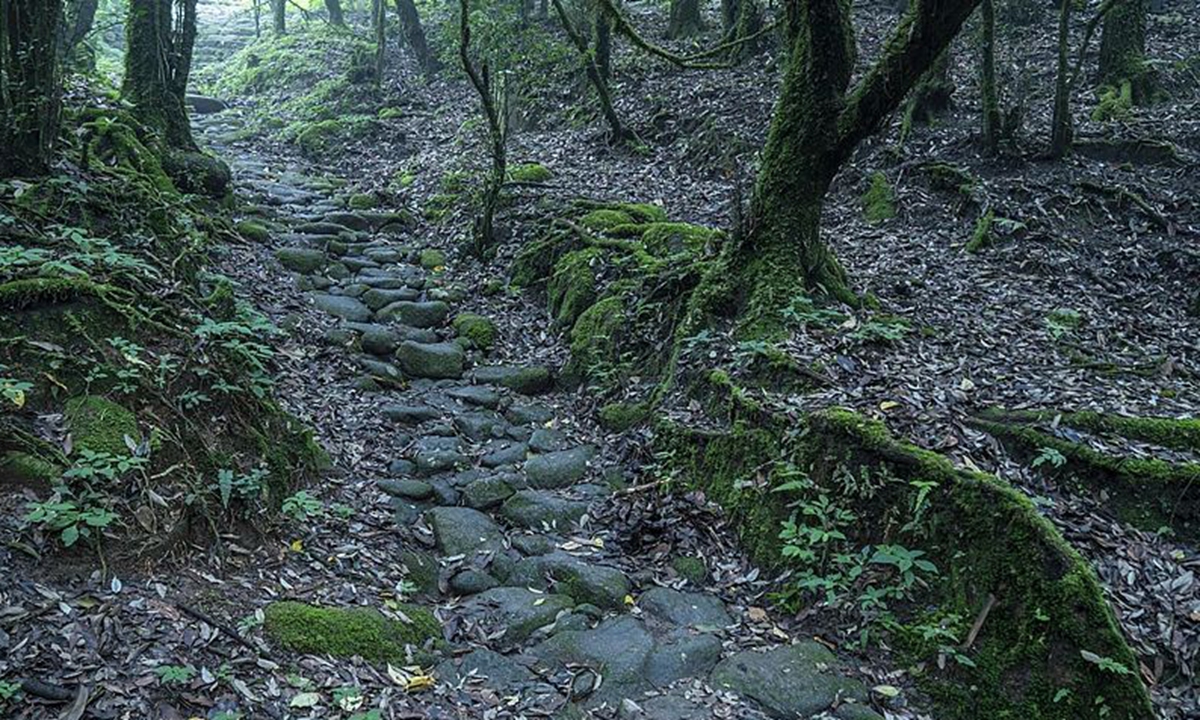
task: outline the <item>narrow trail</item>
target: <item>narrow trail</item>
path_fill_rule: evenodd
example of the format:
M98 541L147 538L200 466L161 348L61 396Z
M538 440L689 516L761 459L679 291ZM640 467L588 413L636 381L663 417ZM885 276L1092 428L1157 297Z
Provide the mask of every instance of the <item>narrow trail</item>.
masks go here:
M727 586L718 594L708 588L704 562L640 568L637 559L622 555L614 530L595 520L594 509L626 481L603 447L586 441L550 368L495 362L483 350L496 326L480 316L458 312L469 296L440 250L424 247L399 214L348 210L334 199L338 181L223 141L239 126L237 110L195 117L198 138L231 163L243 207L286 228L262 246L235 247L223 265L248 294L291 333L282 343L284 403L314 424L336 460L333 477L311 493L353 511L312 520L300 552L287 553L279 568L248 568L259 580L243 579L251 604L282 597L326 605L355 606L402 594L434 603L453 651L431 671L437 682L431 692L403 694L375 667L303 656L297 664L323 676L351 676L374 702L374 685L414 717L596 717L683 719L764 717L863 720L883 717L868 708L868 685L850 677L827 647L811 640L797 642Z

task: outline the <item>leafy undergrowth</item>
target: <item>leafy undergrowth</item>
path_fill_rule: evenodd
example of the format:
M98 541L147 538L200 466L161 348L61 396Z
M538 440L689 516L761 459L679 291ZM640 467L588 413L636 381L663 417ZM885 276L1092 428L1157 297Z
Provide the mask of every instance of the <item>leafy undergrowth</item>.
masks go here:
M134 541L118 547L118 557L152 543L160 552L181 541L202 541L235 526L252 527L323 463L323 453L306 430L273 401L271 334L279 332L237 296L230 280L205 270L212 243L237 239L212 200L180 193L163 170L151 136L119 108L75 106L71 112L75 139L57 173L36 183L13 180L0 184L0 393L0 484L23 492L5 493L16 506L25 497L24 519L32 540L31 553L84 544L108 555L111 537Z

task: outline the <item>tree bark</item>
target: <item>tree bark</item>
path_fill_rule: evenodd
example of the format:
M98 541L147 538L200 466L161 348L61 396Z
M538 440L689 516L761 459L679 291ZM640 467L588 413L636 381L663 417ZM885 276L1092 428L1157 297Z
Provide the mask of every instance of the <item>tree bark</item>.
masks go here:
M63 24L64 38L61 49L64 57L69 58L74 50L90 33L93 27L100 0L72 0L67 7L67 21Z
M602 79L607 83L611 72L611 46L612 24L608 14L600 3L594 3L594 18L593 47L595 67Z
M1124 0L1109 11L1104 20L1099 53L1099 79L1102 84L1120 88L1124 82L1130 82L1133 101L1139 104L1147 102L1153 93L1152 77L1147 66L1145 56L1147 0Z
M273 19L273 30L276 35L282 35L286 33L286 6L287 0L270 0Z
M705 28L701 16L699 0L671 0L669 21L667 35L668 39L678 39L691 37L701 32Z
M589 52L585 38L575 27L560 0L551 0L568 36L584 60L584 69L596 92L601 105L601 110L609 124L614 142L621 142L629 135L622 125L612 104L605 77L601 73L596 55ZM598 21L609 21L605 13Z
M1051 132L1051 156L1061 157L1069 151L1072 143L1073 125L1070 108L1069 52L1069 40L1070 18L1074 0L1060 0L1056 80Z
M198 150L192 135L184 101L189 77L196 32L196 0L131 0L126 27L127 41L123 95L135 104L135 112L141 121L159 130L169 148L191 152Z
M483 256L492 246L494 239L494 215L498 205L506 174L507 114L507 97L503 82L503 75L498 79L493 79L485 62L481 68L477 68L470 58L470 15L469 0L460 0L460 33L459 56L464 70L479 96L488 125L492 166L484 187L481 212L476 219L474 231L474 248L476 255Z
M372 0L372 21L375 43L375 63L374 74L376 85L380 85L383 79L386 60L386 0Z
M980 53L980 73L982 141L986 153L995 154L998 148L1001 120L995 74L995 16L993 0L981 0Z
M0 0L0 177L41 175L49 171L60 126L61 104L58 40L62 9L61 0Z
M324 0L330 23L336 26L345 26L345 20L343 11L340 0Z
M980 0L930 0L913 4L885 45L882 56L850 92L846 92L856 61L849 6L847 0L789 0L788 13L794 20L784 27L794 39L751 201L747 227L739 240L727 246L721 275L708 282L725 283L741 316L741 334L765 338L782 332L782 311L798 293L812 289L856 305L859 299L849 289L845 270L820 238L819 226L824 198L838 170L858 147L902 101L951 41Z
M441 70L441 64L434 53L429 48L418 11L413 0L395 0L396 8L406 43L414 54L424 74L429 78L435 75Z

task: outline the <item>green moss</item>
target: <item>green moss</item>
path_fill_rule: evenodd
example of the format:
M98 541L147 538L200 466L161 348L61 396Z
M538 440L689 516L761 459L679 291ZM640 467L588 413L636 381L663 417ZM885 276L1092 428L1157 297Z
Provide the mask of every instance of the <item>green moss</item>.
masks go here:
M641 238L648 252L662 257L679 253L701 254L714 241L723 234L718 231L701 226L685 223L655 222L646 226Z
M341 658L358 656L372 662L406 663L406 648L420 649L429 644L438 644L441 639L441 624L427 608L405 604L397 610L411 621L404 622L386 617L376 610L368 608L342 608L320 607L297 602L284 601L273 603L266 608L264 630L272 640L293 651L310 654L326 654Z
M440 193L432 196L426 201L423 211L424 216L429 220L435 222L439 221L445 217L454 207L459 201L459 196L455 194Z
M406 569L405 580L413 584L420 593L429 596L436 596L439 592L439 566L436 558L429 553L416 550L405 550L400 553L400 560Z
M402 108L390 107L380 109L377 115L379 119L384 120L396 119L403 118L406 113Z
M459 337L467 339L476 347L484 351L489 350L495 343L497 336L497 330L495 325L489 318L473 313L460 313L454 319L452 324Z
M163 168L161 156L157 148L152 148L152 136L131 114L123 111L93 110L84 115L87 120L81 127L88 150L87 157L97 169L113 171L134 182L143 182L161 192L173 193L177 188Z
M623 211L610 209L598 209L585 214L580 220L580 224L587 229L597 232L603 232L612 228L633 223L633 218Z
M96 284L85 278L24 278L0 284L0 308L15 310L47 304L63 303L85 296L96 296L106 291L106 287Z
M627 319L624 300L619 296L613 295L597 302L580 315L571 332L571 357L563 371L563 380L570 386L589 380L604 385L612 384L616 379L614 375L619 373L620 347L621 334L627 324Z
M707 569L705 563L701 558L693 556L679 556L672 559L671 566L678 575L694 585L702 585L707 577Z
M944 162L928 162L921 165L920 170L934 188L944 191L958 194L966 197L970 197L978 185L978 180L966 170L958 166Z
M567 233L555 226L550 226L543 235L526 244L519 250L510 270L510 279L512 284L522 287L529 287L539 284L548 278L559 259L568 253L581 247L583 242L573 233Z
M1186 451L1200 451L1200 419L1190 418L1179 419L1167 417L1145 416L1130 417L1089 411L1077 412L1062 412L1047 410L1034 410L1014 411L994 408L984 413L982 417L999 421L1028 423L1033 422L1055 422L1059 425L1097 433L1108 434L1139 440L1167 448Z
M553 173L543 165L536 163L528 163L511 168L509 172L510 177L513 181L520 182L529 182L534 183L545 182L549 180L553 177Z
M880 223L895 216L894 194L885 174L880 171L875 171L870 177L869 187L860 199L865 219L872 224Z
M888 542L924 550L939 571L899 619L904 624L940 617L977 618L989 595L997 599L967 654L975 667L953 666L939 671L922 646L902 631L891 638L915 663L924 662L918 680L937 701L938 716L960 720L977 717L1064 720L1095 716L1095 700L1102 696L1112 718L1152 718L1149 698L1136 673L1137 660L1125 642L1092 570L1026 498L993 476L959 470L943 456L895 440L882 424L841 409L812 414L796 429L794 419L765 414L731 401L726 411L735 419L729 432L701 432L667 424L660 426L655 445L683 481L704 490L707 497L724 506L749 553L769 568L785 568L778 532L792 505L823 493L861 518L847 529L853 546ZM933 484L918 528L903 530L913 508L916 481ZM1127 676L1108 672L1085 660L1082 651L1108 658L1134 671ZM813 487L779 488L781 483L795 479L795 468L804 470Z
M613 206L613 209L622 212L631 217L637 222L642 223L664 223L669 220L668 216L664 209L656 205L645 203L620 203Z
M377 203L374 195L369 193L357 193L350 196L348 200L348 204L350 208L360 210L367 210L375 207Z
M127 456L132 454L126 442L126 436L136 445L141 437L135 415L125 407L100 396L88 395L67 400L64 412L75 448L108 453L117 456Z
M603 251L598 248L587 248L567 253L556 263L547 285L547 290L550 312L560 327L571 327L583 312L595 302L597 295L597 277L596 266L603 260Z
M419 263L421 267L427 270L435 270L446 266L447 260L445 254L440 250L432 248L426 248L421 251L419 255Z
M32 454L19 451L10 451L0 456L0 482L11 482L23 485L42 487L47 489L57 481L61 475L62 469L58 465Z
M374 128L374 117L357 114L352 114L329 119L316 121L302 121L289 125L283 132L284 138L291 138L307 156L316 157L339 149L345 143L364 136Z
M994 210L990 209L987 212L980 216L976 222L973 233L965 248L968 252L975 253L980 251L992 244L994 237L992 231L992 227L994 220Z
M248 220L244 220L236 224L235 228L242 237L249 241L257 243L265 243L269 241L270 237L270 231L264 224L256 221Z
M1107 86L1101 88L1096 108L1092 111L1092 120L1100 122L1128 119L1132 114L1134 103L1132 83L1126 79L1121 81L1119 87Z
M623 432L645 421L649 415L650 407L645 403L633 403L620 402L607 404L598 410L598 418L601 425L608 430L615 432Z

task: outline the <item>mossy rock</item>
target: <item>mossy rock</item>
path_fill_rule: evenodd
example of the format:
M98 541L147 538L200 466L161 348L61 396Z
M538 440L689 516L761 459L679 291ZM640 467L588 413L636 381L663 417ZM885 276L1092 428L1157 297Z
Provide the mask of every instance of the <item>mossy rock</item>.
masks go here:
M587 213L579 221L583 227L596 232L603 232L619 226L635 223L633 217L627 213L620 210L606 209L598 209Z
M708 498L724 506L747 551L767 568L803 570L803 563L786 560L779 530L797 503L813 502L821 492L859 519L846 528L850 550L886 542L924 551L937 570L906 610L897 611L898 629L888 639L913 665L924 663L919 682L935 700L938 717L957 719L998 717L1070 720L1094 716L1096 699L1102 697L1111 717L1149 720L1153 715L1147 692L1137 674L1138 660L1129 648L1091 568L1025 496L995 477L957 468L945 457L894 439L882 424L845 410L829 410L807 416L799 433L794 418L773 415L731 394L723 413L734 418L731 432L697 431L670 424L659 425L655 443L684 483L704 490ZM964 638L990 597L996 598L970 649L964 651L973 665L952 664L943 670L928 660L939 650L923 636L916 624L942 624ZM902 530L917 494L916 480L929 489L918 529ZM805 468L811 484L782 486L795 478L790 468ZM1128 673L1108 671L1088 658L1105 658ZM761 471L761 482L746 484L744 478ZM845 492L847 477L855 479L856 492Z
M326 654L341 658L358 656L370 662L407 664L407 647L419 651L439 645L442 640L440 623L428 608L402 603L397 609L409 622L392 619L371 608L344 608L322 607L291 601L274 602L265 609L264 631L271 639L287 649L306 654Z
M357 193L350 196L347 202L350 208L358 210L365 210L374 208L377 204L376 198L373 194L365 193Z
M597 275L595 267L603 258L604 252L598 248L587 248L568 253L557 262L547 285L547 290L550 312L560 327L571 327L582 313L594 303L597 297Z
M516 166L510 169L509 174L510 178L516 182L525 182L536 183L545 182L549 180L553 177L553 173L543 165L536 163L528 163Z
M129 409L106 398L94 395L87 395L68 400L63 411L72 437L73 447L116 456L128 456L132 454L126 438L136 446L141 438L136 417Z
M205 195L212 198L223 198L231 192L232 174L230 167L221 159L201 152L169 152L162 155L162 168L172 179L176 188L181 192Z
M573 234L564 233L552 227L545 235L525 244L518 252L510 271L510 280L513 285L520 287L531 287L541 283L550 277L557 262L565 255L582 247L582 242Z
M871 174L868 188L861 198L861 202L864 216L868 223L877 224L894 217L896 212L895 207L894 193L884 173L879 170Z
M452 325L459 337L467 339L477 348L484 351L490 350L495 343L498 334L496 326L489 318L473 313L460 313L452 320Z
M426 248L421 251L419 255L419 264L427 270L435 270L445 267L447 260L445 255L442 251L432 248Z
M685 223L655 222L646 226L641 236L642 241L647 251L657 256L668 256L681 253L700 254L717 238L722 234L718 231L701 226Z
M645 421L649 417L650 407L645 403L633 403L619 402L609 404L600 408L598 412L598 418L602 427L614 432L623 432L632 428Z
M270 230L262 223L250 220L244 220L236 224L235 228L239 234L245 239L257 243L267 243L270 239Z
M627 324L625 301L619 296L611 296L594 304L580 315L571 332L571 357L562 373L562 381L569 386L603 378L614 380L611 376L618 366L621 335Z
M680 556L672 559L671 566L678 575L694 585L698 586L704 583L708 573L707 568L704 562L701 558L693 556Z
M18 451L10 451L0 456L0 486L7 484L44 489L48 489L60 479L63 469L54 463L29 453Z

